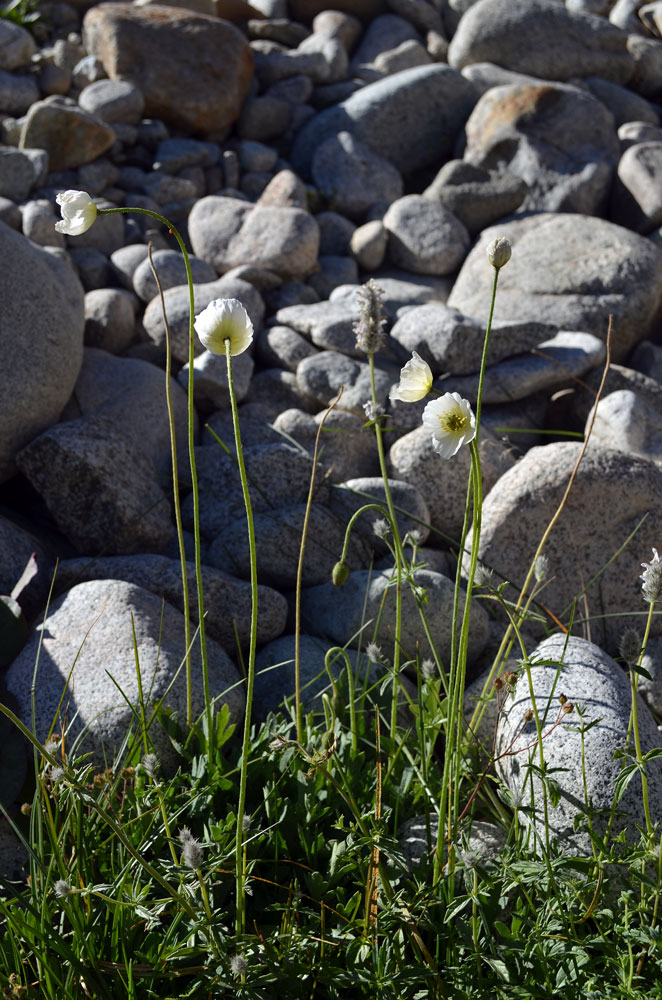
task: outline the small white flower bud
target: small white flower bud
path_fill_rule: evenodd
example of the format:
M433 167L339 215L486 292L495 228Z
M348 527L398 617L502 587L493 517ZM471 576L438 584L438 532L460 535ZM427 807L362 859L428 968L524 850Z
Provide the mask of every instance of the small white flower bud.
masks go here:
M497 237L486 247L486 253L489 261L496 270L500 270L511 259L512 248L509 240L504 237Z
M64 898L68 896L71 892L71 886L65 879L61 879L56 881L54 885L53 890L57 898Z
M214 300L195 318L194 327L197 334L204 347L213 354L225 355L225 342L230 341L230 352L232 356L240 355L248 348L253 339L253 326L246 310L239 300L233 298L227 299L219 298Z
M91 197L86 192L74 190L68 190L58 194L55 199L61 210L62 220L55 224L56 231L71 236L77 236L83 234L93 225L98 213L97 207Z
M203 849L199 842L196 838L190 837L183 842L182 858L185 865L192 869L199 869L202 863L203 857Z
M641 564L644 569L644 573L639 577L643 580L642 589L643 599L650 603L655 603L662 600L662 562L658 554L657 549L653 548L653 557L649 564L643 563Z

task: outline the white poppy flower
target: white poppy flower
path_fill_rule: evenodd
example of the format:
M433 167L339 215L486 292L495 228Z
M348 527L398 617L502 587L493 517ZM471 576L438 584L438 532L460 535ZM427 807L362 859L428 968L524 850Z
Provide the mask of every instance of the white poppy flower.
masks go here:
M206 349L214 354L225 355L225 341L230 340L230 354L235 356L244 352L253 341L253 325L243 305L236 298L226 299L220 298L212 301L195 319L194 326L200 340Z
M457 393L448 393L428 403L424 409L422 418L424 426L431 432L434 448L444 459L449 459L455 455L462 446L472 441L476 434L475 419L470 404Z
M427 362L414 351L411 358L404 366L401 371L399 384L393 388L390 394L391 401L400 400L406 402L414 402L424 398L432 387L433 377L431 370Z
M90 195L82 191L68 190L57 194L56 201L61 210L62 220L55 224L56 231L72 236L77 236L87 231L93 224L97 216L97 208Z

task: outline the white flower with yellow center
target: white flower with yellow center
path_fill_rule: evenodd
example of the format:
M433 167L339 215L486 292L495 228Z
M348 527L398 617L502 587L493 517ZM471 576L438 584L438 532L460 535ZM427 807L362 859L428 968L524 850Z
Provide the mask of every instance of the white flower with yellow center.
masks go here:
M203 346L213 354L225 355L225 341L230 341L230 352L232 356L240 355L248 348L253 339L253 325L244 306L236 298L226 299L220 298L214 300L195 318L194 327Z
M392 389L390 395L391 401L400 400L404 402L414 402L424 398L430 390L433 382L433 375L427 362L414 351L411 358L404 366L401 371L399 384Z
M457 393L448 393L428 403L424 409L422 418L424 426L432 434L433 448L445 459L450 459L466 444L473 440L476 432L475 419L470 404Z
M58 194L55 199L61 210L62 220L55 224L56 231L71 236L77 236L87 231L93 224L97 216L98 210L90 195L82 191L68 190Z

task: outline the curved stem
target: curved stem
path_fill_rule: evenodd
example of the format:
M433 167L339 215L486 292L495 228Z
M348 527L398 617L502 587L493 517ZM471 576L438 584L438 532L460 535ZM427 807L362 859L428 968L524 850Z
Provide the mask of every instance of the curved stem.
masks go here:
M258 594L257 560L253 516L240 432L238 411L233 379L230 340L226 339L225 343L229 393L231 402L237 461L242 487L243 498L246 512L250 560L251 596L251 626L247 674L246 706L244 724L240 770L240 779L235 848L236 896L236 926L237 934L243 934L245 930L245 900L246 856L243 846L243 819L245 810L248 760L250 745L250 734L255 675L255 659L257 640Z

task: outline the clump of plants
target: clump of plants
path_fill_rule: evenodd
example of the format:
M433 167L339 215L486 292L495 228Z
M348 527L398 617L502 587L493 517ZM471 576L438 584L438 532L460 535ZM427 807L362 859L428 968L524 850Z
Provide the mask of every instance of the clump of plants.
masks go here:
M392 557L391 589L394 595L393 646L378 646L366 628L360 655L352 660L345 650L329 649L324 667L329 682L318 712L304 712L298 648L293 665L291 698L259 725L252 722L258 606L255 542L231 360L252 342L252 326L240 302L218 299L196 318L187 250L175 228L157 216L175 234L185 259L191 292L189 422L199 608L203 608L198 504L193 443L193 362L195 332L210 351L225 355L250 549L253 619L245 670L246 714L242 733L235 731L222 700L213 701L205 675L206 706L200 718L176 718L162 708L154 721L143 711L104 770L91 763L83 742L54 727L45 743L4 705L1 711L33 746L34 794L12 826L28 851L29 877L24 883L4 882L0 908L0 982L4 998L172 1000L176 998L386 998L648 998L662 995L659 909L662 880L660 833L648 810L638 842L597 834L588 856L573 855L548 836L533 844L528 819L537 804L526 798L516 804L496 772L499 761L517 752L523 769L541 779L547 816L554 809L556 789L545 763L545 744L570 723L584 733L593 723L568 693L543 706L536 701L522 626L535 614L547 571L543 549L567 495L543 536L517 600L477 561L483 496L479 449L482 387L500 270L510 258L508 241L498 240L487 250L494 281L475 410L457 394L439 394L426 404L423 420L440 461L452 461L461 448L469 447L471 459L462 536L457 541L451 656L443 661L426 619L426 595L415 576L422 565L416 533L401 537L386 470L384 443L387 420L375 393L374 360L386 333L379 288L371 281L362 290L356 334L371 371L372 395L365 406L384 479L384 503L367 503L350 521L332 581L341 587L349 577L348 544L356 519L369 509ZM643 573L643 596L650 608L644 637L625 636L623 654L632 681L631 747L615 797L637 776L647 803L646 759L638 742L637 688L652 617L662 594L662 566L656 552ZM501 608L505 632L472 718L464 703L473 593ZM528 686L533 704L521 727L536 722L530 746L497 748L493 732L486 740L481 723L491 705L496 721L519 685ZM98 208L82 191L62 194L60 231L76 236L94 223ZM393 397L408 402L422 399L434 389L431 371L416 353L404 367ZM413 592L432 656L402 646L403 594ZM186 611L186 647L199 642L206 672L204 620L192 631L180 512L176 505ZM177 770L169 769L153 751L151 726L163 725L179 755ZM495 850L475 835L489 827ZM176 499L178 476L173 430L173 475ZM342 660L339 673L329 667L333 656ZM549 620L549 631L572 625ZM191 685L191 658L183 666Z

